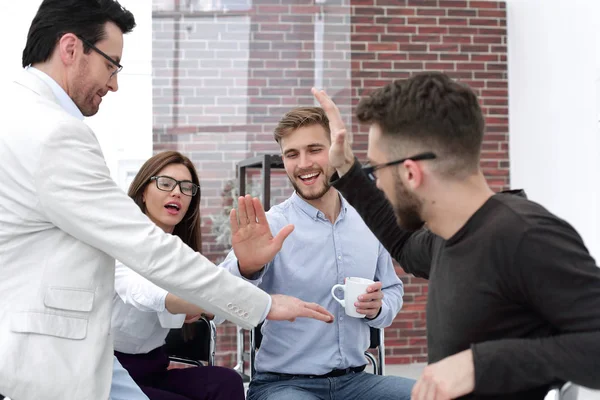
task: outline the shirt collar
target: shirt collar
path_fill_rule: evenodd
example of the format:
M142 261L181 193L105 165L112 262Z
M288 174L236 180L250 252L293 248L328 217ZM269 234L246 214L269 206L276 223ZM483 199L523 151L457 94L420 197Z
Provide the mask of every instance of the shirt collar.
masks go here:
M297 194L296 190L291 197L291 202L305 213L312 218L316 220L317 218L326 219L325 214L313 206ZM342 219L345 215L347 211L348 204L344 197L338 192L339 197L341 202L341 210L338 219Z
M44 82L50 87L60 106L68 113L72 116L80 120L84 119L83 115L79 109L70 97L58 83L48 75L40 70L30 66L27 66L25 69L39 78Z

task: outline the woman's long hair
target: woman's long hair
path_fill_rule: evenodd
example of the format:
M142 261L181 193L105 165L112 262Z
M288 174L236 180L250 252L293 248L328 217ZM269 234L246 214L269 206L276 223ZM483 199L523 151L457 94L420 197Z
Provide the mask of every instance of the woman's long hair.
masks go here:
M130 185L128 194L140 208L146 214L146 206L143 200L143 194L148 184L155 184L149 179L159 174L162 169L172 164L182 164L188 169L192 177L192 181L199 187L197 194L192 197L189 207L182 221L175 226L173 234L179 236L182 241L195 251L200 252L202 248L201 231L201 222L200 205L201 195L199 178L196 170L191 160L180 153L175 151L167 151L156 154L146 161L141 168ZM192 324L185 324L182 328L182 333L184 341L188 341L194 338L196 330Z

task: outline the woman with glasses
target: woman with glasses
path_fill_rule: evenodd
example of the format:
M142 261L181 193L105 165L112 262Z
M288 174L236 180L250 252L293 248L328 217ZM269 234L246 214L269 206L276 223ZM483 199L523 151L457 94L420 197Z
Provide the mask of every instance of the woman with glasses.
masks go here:
M232 369L213 366L167 370L169 359L164 347L165 339L171 328L181 328L185 322L194 322L205 312L200 308L169 293L137 274L117 261L115 276L115 294L113 302L112 329L116 357L148 397L152 400L196 400L245 399L242 378ZM131 183L128 194L146 215L158 226L166 232L180 237L182 241L196 251L201 251L200 187L198 175L191 161L178 152L167 151L158 154L147 160Z

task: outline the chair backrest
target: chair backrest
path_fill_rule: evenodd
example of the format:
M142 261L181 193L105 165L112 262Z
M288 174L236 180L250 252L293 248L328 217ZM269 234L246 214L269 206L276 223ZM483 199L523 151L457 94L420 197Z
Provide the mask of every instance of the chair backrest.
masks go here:
M190 362L196 364L200 362L205 362L209 365L214 365L214 359L216 340L216 328L213 322L205 318L201 318L197 321L187 325L191 328L187 330L190 334L184 335L183 329L171 329L166 339L166 348L168 356L177 361Z

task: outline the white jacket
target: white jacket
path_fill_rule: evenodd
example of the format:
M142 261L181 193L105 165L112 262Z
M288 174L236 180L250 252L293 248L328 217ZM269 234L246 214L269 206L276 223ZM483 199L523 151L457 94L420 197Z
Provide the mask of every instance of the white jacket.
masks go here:
M242 327L251 328L259 323L270 301L267 294L213 264L183 244L178 237L166 234L146 217L126 194L111 179L97 140L89 126L62 110L47 83L31 73L25 70L17 80L2 87L0 122L0 294L0 393L18 400L107 400L111 382L113 347L110 326L114 286L115 257L160 287L201 307L209 312L222 315Z

